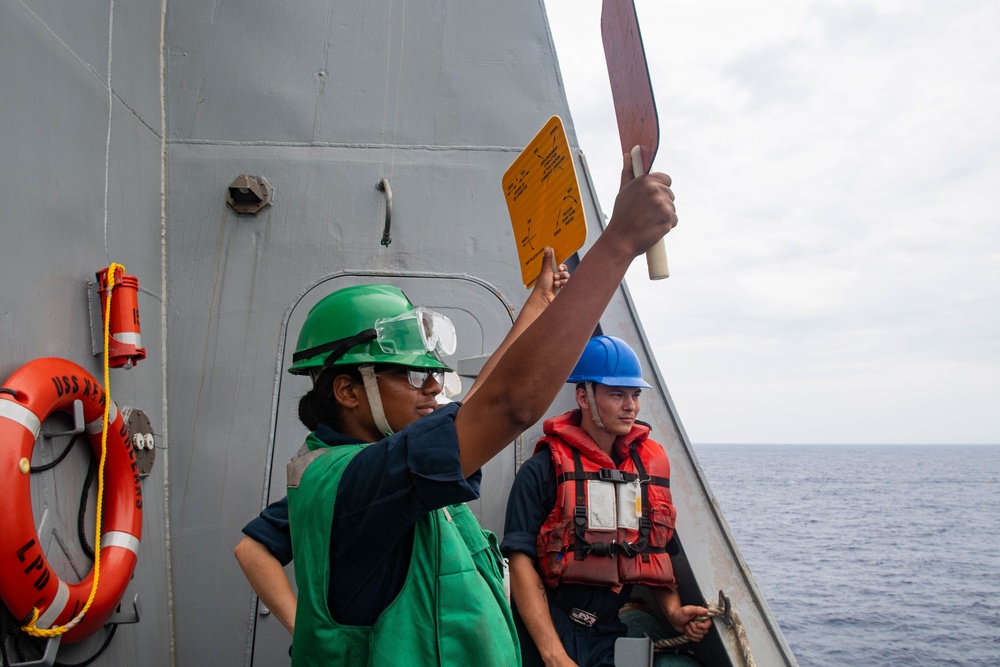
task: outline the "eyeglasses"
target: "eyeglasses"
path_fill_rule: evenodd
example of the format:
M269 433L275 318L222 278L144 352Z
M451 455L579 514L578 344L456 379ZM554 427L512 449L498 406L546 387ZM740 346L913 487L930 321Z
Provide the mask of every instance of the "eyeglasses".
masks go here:
M385 373L397 374L401 374L405 372L409 384L415 389L422 389L427 385L428 381L432 379L440 386L444 387L444 371L436 369L432 370L413 368L398 368L375 375L378 377Z

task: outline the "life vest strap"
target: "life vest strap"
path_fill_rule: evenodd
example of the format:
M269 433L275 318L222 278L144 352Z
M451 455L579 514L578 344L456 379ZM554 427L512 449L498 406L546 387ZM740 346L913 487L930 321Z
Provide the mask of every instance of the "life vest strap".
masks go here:
M593 480L606 481L614 483L633 483L638 479L642 485L650 484L670 488L670 478L656 476L642 477L634 473L630 473L615 469L603 468L598 472L568 471L561 473L557 478L557 483L563 483L569 481L582 481Z
M612 558L622 555L628 558L633 558L641 556L645 557L651 554L669 553L668 547L652 547L638 548L638 543L621 543L613 541L609 543L602 542L586 543L584 547L576 549L576 560L581 560L587 556L606 557Z
M565 472L559 476L560 483L571 479L575 481L576 503L574 510L574 525L575 541L573 548L575 560L581 560L591 555L601 557L615 557L620 554L631 559L641 555L644 561L648 561L648 554L667 553L667 547L649 547L649 537L652 527L650 518L645 514L638 519L639 540L633 543L605 542L590 543L586 539L586 532L588 517L584 484L587 479L596 479L619 482L612 475L600 473L613 472L622 478L620 483L627 483L639 479L664 481L663 486L669 487L669 479L647 476L638 453L633 448L632 457L639 474L634 474L615 469L601 469L599 474L584 472L580 452L574 449L573 453L575 472ZM646 483L641 488L642 506L648 508L649 504Z

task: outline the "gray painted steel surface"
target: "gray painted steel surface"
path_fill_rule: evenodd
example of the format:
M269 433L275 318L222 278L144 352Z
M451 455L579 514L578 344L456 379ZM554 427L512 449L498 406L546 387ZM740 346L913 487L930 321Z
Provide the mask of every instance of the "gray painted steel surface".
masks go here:
M100 376L100 359L92 354L86 287L96 271L117 260L141 281L139 301L147 358L132 369L111 371L111 394L119 403L144 409L154 424L159 451L152 475L144 481L145 521L138 568L126 598L139 594L143 619L122 627L97 665L279 664L287 658L288 637L274 618L262 613L231 552L244 523L283 492L284 464L304 434L294 415L303 380L284 374L303 315L319 297L344 285L383 280L400 283L415 301L450 309L460 329L459 368L472 369L496 347L525 297L500 181L503 172L551 114L563 116L571 145L577 144L541 2L468 3L457 0L264 3L167 0L161 5L130 0L23 1L0 4L0 280L0 371L4 377L31 358L52 355L70 358ZM759 665L795 664L711 498L624 287L601 320L604 332L620 336L638 349L645 368L654 370L659 396L646 398L644 414L671 455L690 597L712 599L724 588L744 620ZM45 536L75 526L75 504L55 491L80 488L83 455L33 483L33 505ZM483 500L474 508L487 526L500 531L509 482L540 431L537 426L487 466ZM225 204L227 186L242 173L264 176L275 188L275 203L256 217L236 216ZM602 215L577 156L591 241L599 234ZM374 186L383 177L391 183L394 201L391 245L380 245L386 196ZM80 644L61 647L60 661L77 662L97 651L100 633ZM51 537L47 551L58 567L81 569L72 544L63 558ZM722 627L723 640L702 649L718 665L734 644ZM36 447L36 463L59 447L43 442ZM551 412L571 406L566 391Z
M108 3L6 2L0 5L0 251L0 327L0 374L5 378L25 362L40 356L61 356L81 364L99 379L102 374L99 360L92 355L86 284L111 261L122 262L143 288L138 297L148 358L129 371L112 371L110 394L120 404L145 409L154 424L157 447L164 447L164 373L162 368L160 182L161 170L159 54L159 8L148 3L118 1L110 45ZM156 656L150 664L168 664L171 645L164 466L158 463L145 483L144 530L134 577L126 593L126 601L138 594L143 612L139 625L123 626L100 664L137 664L136 656ZM82 449L50 473L34 476L32 498L41 540L56 572L71 581L90 568L75 540L76 512L87 462ZM59 651L59 661L74 663L95 653L104 638L101 633ZM35 445L34 463L50 460L69 440L64 438ZM51 430L61 430L68 423L52 419ZM112 55L110 98L108 83L109 49Z

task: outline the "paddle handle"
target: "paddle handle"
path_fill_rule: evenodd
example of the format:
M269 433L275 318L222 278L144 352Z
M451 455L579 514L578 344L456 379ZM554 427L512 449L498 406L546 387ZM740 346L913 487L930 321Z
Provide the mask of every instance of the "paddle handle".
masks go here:
M669 277L669 272L664 241L662 237L651 247L646 251L646 258L649 278L652 280L659 280ZM631 150L631 157L633 173L633 177L639 177L645 173L642 160L641 147L637 145Z

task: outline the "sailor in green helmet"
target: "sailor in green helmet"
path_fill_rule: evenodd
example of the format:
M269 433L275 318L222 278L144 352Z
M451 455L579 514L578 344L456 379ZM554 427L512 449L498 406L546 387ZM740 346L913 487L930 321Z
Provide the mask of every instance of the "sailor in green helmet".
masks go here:
M313 431L288 466L289 517L299 593L292 655L294 664L383 664L400 660L400 649L430 664L514 664L516 640L503 589L502 561L493 536L483 531L464 503L477 497L481 473L465 474L461 468L453 423L456 405L433 416L447 367L438 356L455 352L455 330L444 315L413 306L397 288L385 284L347 288L331 294L314 307L304 324L290 372L314 374L315 386L300 402L300 419ZM471 611L484 622L470 626L457 621L461 611Z
M287 496L271 504L243 528L244 536L235 548L235 555L258 597L290 633L294 634L296 597L282 568L292 562L292 542L289 528ZM351 312L351 322L366 318L375 320L380 308L386 309L382 314L402 309L403 317L389 318L399 322L405 322L412 307L396 288L384 285L351 288L325 298L311 310L300 332L297 348L289 372L296 374L309 374L314 383L318 380L334 346L324 347L329 339L340 340L343 332L339 310L345 309ZM541 273L507 337L477 375L477 384L483 381L512 340L545 308L569 277L566 265L560 265L554 274L548 267L554 262L551 249L546 248ZM321 393L314 392L300 403L302 420L313 431L322 420L310 415L324 412L322 405L311 406L309 402ZM372 410L375 419L385 422L379 392L371 391L379 403ZM442 326L438 328L438 334L449 331L449 324L431 316L424 318L430 326L437 320ZM358 375L372 377L363 366L374 359L354 358L359 362ZM448 403L450 388L436 396L437 403ZM415 362L418 366L427 360L422 350ZM439 357L429 359L431 366L442 367ZM327 420L334 424L338 418L334 410ZM477 388L474 384L466 396L471 396ZM382 334L389 328L381 324ZM366 294L377 298L364 299ZM398 361L412 361L398 357ZM420 333L413 328L410 333Z
M574 364L631 262L677 223L669 176L653 173L633 180L627 162L621 189L608 229L597 239L558 298L521 331L516 325L465 402L435 410L434 396L441 390L439 373L448 369L434 353L447 348L449 329L440 315L407 307L358 315L343 293L332 294L346 302L328 313L338 328L327 335L302 339L292 371L313 374L315 386L300 404L300 418L313 430L299 454L289 464L289 512L299 594L294 627L293 664L473 664L510 665L519 663L516 638L500 584L500 563L493 537L480 529L463 502L477 497L481 466L544 414Z

